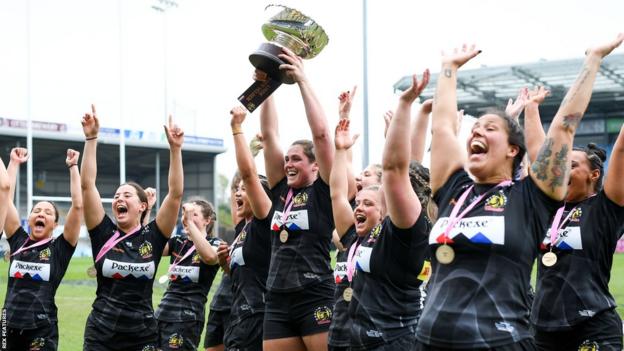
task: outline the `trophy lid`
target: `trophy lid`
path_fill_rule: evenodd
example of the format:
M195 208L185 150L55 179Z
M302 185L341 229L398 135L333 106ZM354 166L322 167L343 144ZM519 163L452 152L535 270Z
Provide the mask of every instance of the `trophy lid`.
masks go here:
M264 10L274 11L275 14L262 26L262 31L267 40L271 41L282 38L286 36L302 44L293 46L287 45L291 49L299 56L305 59L312 58L319 54L328 43L329 39L323 28L319 25L311 18L303 14L298 10L281 5L268 5ZM277 40L278 44L284 40Z

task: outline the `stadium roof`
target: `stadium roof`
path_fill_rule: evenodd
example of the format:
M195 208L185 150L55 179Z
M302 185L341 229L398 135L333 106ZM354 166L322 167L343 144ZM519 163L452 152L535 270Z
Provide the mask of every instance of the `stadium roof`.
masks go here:
M500 107L504 108L509 98L515 98L520 88L542 85L550 89L551 95L541 107L548 117L553 116L565 94L582 67L583 57L565 60L549 61L544 60L538 62L505 66L487 67L468 70L460 70L458 74L458 104L467 114L478 115L490 107ZM594 112L607 115L624 112L624 54L617 54L606 57L597 76L588 113ZM432 74L430 83L421 96L422 100L432 97L435 90L438 74ZM395 92L407 89L411 84L411 76L405 76L393 85Z

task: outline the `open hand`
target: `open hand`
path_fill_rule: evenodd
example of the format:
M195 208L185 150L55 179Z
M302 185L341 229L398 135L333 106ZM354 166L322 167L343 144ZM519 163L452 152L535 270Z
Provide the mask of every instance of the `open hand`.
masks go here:
M422 92L425 88L429 82L430 77L430 73L427 68L423 73L420 83L417 78L417 75L413 75L412 80L412 85L406 90L401 94L400 99L409 103L413 103L416 99Z
M352 106L352 102L356 92L357 88L355 85L351 91L342 92L339 96L338 98L340 102L339 105L339 117L342 118L349 118L350 112Z
M351 148L359 136L358 134L351 136L349 128L350 122L348 119L340 119L336 128L335 133L335 146L336 150L345 150Z

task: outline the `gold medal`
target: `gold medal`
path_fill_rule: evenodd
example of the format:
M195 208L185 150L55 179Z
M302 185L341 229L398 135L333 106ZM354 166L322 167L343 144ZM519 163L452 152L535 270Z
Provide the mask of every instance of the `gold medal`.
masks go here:
M5 251L3 258L6 262L10 261L10 257L11 257L10 251L6 250L8 251Z
M454 260L455 254L453 248L446 244L443 244L437 248L435 253L437 261L442 264L449 264Z
M168 275L166 274L167 275L162 275L158 280L159 283L161 284L165 284L169 279Z
M86 272L89 277L91 278L95 278L97 275L97 271L95 267L96 266L90 266L87 270Z
M289 235L289 234L286 229L282 229L282 230L279 235L279 238L282 243L286 243L288 239Z
M343 298L346 302L350 302L352 298L353 294L353 290L351 287L347 287L343 292Z
M542 257L542 262L544 266L550 267L556 264L557 260L557 257L555 253L551 252L546 252Z

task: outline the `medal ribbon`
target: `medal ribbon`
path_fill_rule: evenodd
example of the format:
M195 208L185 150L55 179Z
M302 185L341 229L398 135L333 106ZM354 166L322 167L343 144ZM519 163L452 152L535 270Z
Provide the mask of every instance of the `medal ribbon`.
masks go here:
M279 226L286 228L286 227L285 223L287 218L291 211L292 207L294 203L293 196L293 191L290 187L285 201L284 208L284 210L281 217L282 226ZM278 233L279 235L279 230Z
M251 220L248 221L246 218L246 222L243 228L234 241L230 247L228 255L229 256L231 257L233 252L236 245L239 241L242 234L242 233L246 232L246 231L248 227L251 222Z
M180 258L179 253L178 256L170 266L168 270L169 273L181 262L192 254L196 249L195 245L193 244L185 254ZM183 251L184 247L188 241L188 238L184 243L181 249Z
M358 239L357 241L352 244L348 254L347 261L347 278L350 284L352 280L355 270L355 261L354 256L355 252L360 245L362 241Z
M10 255L12 257L22 252L35 247L41 246L47 243L53 239L53 237L49 237L49 238L35 242L34 244L29 246L25 246L26 244L30 239L31 238L27 238L27 239L17 251Z
M569 220L571 216L580 204L571 209L566 217L561 221L562 215L565 209L565 205L558 209L553 220L550 230L550 252L555 245L558 238L558 231L564 227L564 226ZM584 201L596 195L594 194L582 201Z
M472 185L467 189L464 192L458 200L458 201L453 208L449 218L449 223L447 227L444 232L444 243L446 246L447 239L452 228L471 210L487 195L500 187L508 186L512 184L512 180L506 180L501 182L486 192L480 195L467 207L458 216L458 212L468 196L474 185Z
M95 262L96 263L109 251L118 243L128 237L136 233L141 229L141 224L132 229L126 234L120 238L116 239L121 235L119 229L111 236L103 246L99 252L96 257Z

